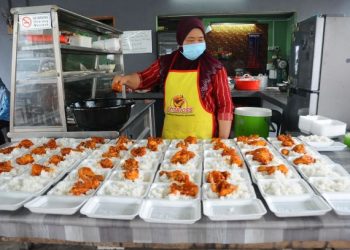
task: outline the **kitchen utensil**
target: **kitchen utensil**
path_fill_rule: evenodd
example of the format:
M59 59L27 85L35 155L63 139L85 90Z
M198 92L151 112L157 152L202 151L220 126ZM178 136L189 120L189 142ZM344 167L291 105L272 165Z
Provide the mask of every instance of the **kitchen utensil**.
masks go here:
M69 106L73 112L76 121L78 126L83 129L88 130L103 130L107 131L116 130L123 126L123 124L129 119L131 108L135 101L123 99L111 98L109 99L91 99L73 103Z
M258 79L254 79L251 75L247 74L246 74L242 76L244 77L239 78L235 78L235 83L236 81L235 87L236 89L241 90L255 90L255 91L260 89L260 80Z

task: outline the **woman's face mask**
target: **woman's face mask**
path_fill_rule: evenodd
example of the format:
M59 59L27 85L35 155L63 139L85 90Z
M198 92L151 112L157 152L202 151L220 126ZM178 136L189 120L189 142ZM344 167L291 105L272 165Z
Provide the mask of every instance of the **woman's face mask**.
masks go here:
M182 45L183 49L182 55L183 53L184 57L190 60L196 60L199 56L203 54L206 48L206 43L204 42L199 42L201 43L186 44Z

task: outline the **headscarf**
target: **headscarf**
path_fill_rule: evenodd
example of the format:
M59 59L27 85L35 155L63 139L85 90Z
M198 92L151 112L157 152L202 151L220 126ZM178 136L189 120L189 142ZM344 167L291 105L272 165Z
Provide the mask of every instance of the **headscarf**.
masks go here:
M160 57L160 71L161 83L164 84L174 56L177 56L172 69L181 70L189 70L196 69L199 63L200 67L199 72L199 83L200 87L201 97L204 98L211 83L211 77L216 74L216 72L222 68L223 66L220 61L219 61L212 56L206 51L196 60L189 60L182 55L182 47L175 51L171 54ZM178 22L176 37L178 45L182 45L185 39L188 34L192 29L196 28L200 29L203 33L205 35L204 27L201 20L197 18L193 17L188 17L181 19L179 23Z

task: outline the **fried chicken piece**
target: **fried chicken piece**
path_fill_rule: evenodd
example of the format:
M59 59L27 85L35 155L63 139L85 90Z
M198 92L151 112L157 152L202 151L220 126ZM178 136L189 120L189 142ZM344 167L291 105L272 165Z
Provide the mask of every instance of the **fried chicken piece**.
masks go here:
M45 142L44 147L46 147L50 149L56 149L58 146L55 139L53 138L51 139L46 143Z
M35 148L32 150L31 149L31 154L40 155L42 155L46 154L46 148L42 146Z
M3 161L5 162L0 162L0 174L4 172L10 172L12 169L13 168L10 161Z
M139 168L139 164L138 161L132 158L130 158L126 160L122 166L123 169L126 170L137 169Z
M236 155L231 155L229 159L228 158L228 163L231 165L235 164L239 167L243 167L243 161L239 155L235 154Z
M284 164L281 164L277 166L277 169L284 174L287 174L289 170Z
M218 141L214 143L213 148L215 150L223 149L227 148L226 144L225 143L221 141Z
M194 197L197 195L199 190L198 185L197 185L194 183L189 181L184 183L179 184L175 182L172 183L169 188L170 190L169 194L173 194L177 195L177 194Z
M217 143L221 143L222 142L221 138L217 138L215 137L211 139L211 143L213 144Z
M52 155L49 160L48 162L49 164L53 164L57 166L60 162L64 160L64 157L60 155Z
M222 152L221 155L224 156L229 156L236 155L236 150L233 148L225 147Z
M118 145L122 144L126 144L132 141L126 136L120 136L117 141L116 144Z
M153 137L149 137L147 140L147 148L151 150L152 151L158 151L158 145L162 143L163 143L163 139L161 138Z
M211 183L211 185L210 186L212 191L216 193L219 197L226 196L232 193L238 189L238 186L231 184L224 180L218 183Z
M283 135L279 135L277 138L278 140L282 142L282 146L289 147L293 146L295 144L293 139L291 135L287 135L281 134Z
M145 155L146 155L147 151L147 148L145 147L135 147L137 148L133 148L130 153L131 153L132 156L137 157L141 157Z
M96 149L97 145L96 147L96 142L92 140L86 140L88 141L84 141L80 143L77 147L77 149L81 149L81 147L89 149Z
M283 174L287 174L289 170L288 169L284 164L281 164L277 166L259 166L257 169L258 172L265 172L269 175L270 175L274 174L277 170L283 173Z
M265 165L272 161L273 160L273 156L270 151L266 148L258 148L258 149L251 151L250 151L245 154L249 154L253 156L253 160L257 161L264 165Z
M91 169L92 168L86 167L81 167L78 171L78 176L83 179L88 177L92 177L96 175L95 174Z
M207 174L206 181L208 183L218 183L222 181L226 181L231 175L232 174L227 171L221 171L213 170L215 171L211 171Z
M189 145L190 144L184 141L181 141L176 144L176 148L187 149Z
M68 148L62 148L61 151L60 150L62 156L64 156L68 155L73 151L77 152L81 152L84 150L80 148L75 149L67 147Z
M281 151L281 155L282 154L286 156L288 156L290 152L288 149L282 149Z
M308 165L316 162L316 161L312 156L308 155L304 155L294 160L293 163L297 165L302 164Z
M238 136L237 138L237 142L241 142L245 143L251 140L255 140L259 138L259 135L255 134L248 136Z
M124 171L124 175L125 179L127 179L133 181L134 181L139 178L139 170L136 168L132 169L131 169Z
M263 140L259 139L261 140L253 140L247 141L247 144L253 146L266 146L267 144L267 142Z
M114 164L113 163L110 159L106 158L103 159L99 162L102 168L111 168L109 169L113 168Z
M35 144L30 140L28 139L23 139L25 140L20 141L18 145L17 146L17 147L21 148L23 147L28 149L29 148Z
M32 165L31 174L33 176L40 176L42 171L48 172L52 172L50 171L54 170L49 167L44 166L39 164L34 164Z
M9 146L11 147L8 147L0 149L0 153L5 154L10 154L13 150L17 148L18 147L13 146Z
M185 142L189 144L197 144L197 138L193 136L189 136L185 138L184 141Z
M306 152L304 144L299 144L295 146L294 146L292 150L297 153L302 154L306 154Z
M159 175L161 176L166 175L169 180L178 182L182 183L190 181L190 178L188 174L179 170L176 170L172 171L160 171Z
M194 153L191 151L185 150L187 149L182 149L174 154L171 158L171 163L175 164L179 163L181 164L185 164L191 159L195 157L195 153Z
M101 137L91 137L91 141L92 141L98 144L104 144L105 140L105 138Z
M120 157L120 155L119 151L115 152L106 152L102 154L102 157L110 158L114 157L118 157L116 158Z
M35 162L34 161L34 159L31 154L26 154L22 156L17 158L16 161L17 164L21 165L25 165L31 163Z

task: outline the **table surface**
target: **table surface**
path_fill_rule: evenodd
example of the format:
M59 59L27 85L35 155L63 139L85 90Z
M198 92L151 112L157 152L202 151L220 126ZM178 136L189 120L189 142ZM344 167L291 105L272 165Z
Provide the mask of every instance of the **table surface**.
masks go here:
M202 219L192 225L147 223L138 217L131 221L97 219L89 218L79 213L70 216L34 214L23 208L13 212L0 211L0 236L11 237L44 238L42 239L77 241L92 242L162 243L166 244L179 243L214 243L227 244L240 243L256 243L290 241L296 240L301 241L324 241L349 240L350 230L350 217L339 217L332 211L321 217L278 218L269 211L260 220L248 221L229 221L215 222L202 215ZM346 170L350 172L350 149L334 152L321 152L336 162L342 165Z

